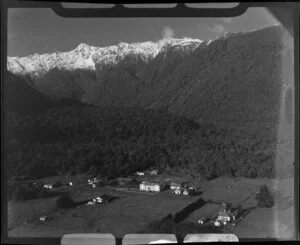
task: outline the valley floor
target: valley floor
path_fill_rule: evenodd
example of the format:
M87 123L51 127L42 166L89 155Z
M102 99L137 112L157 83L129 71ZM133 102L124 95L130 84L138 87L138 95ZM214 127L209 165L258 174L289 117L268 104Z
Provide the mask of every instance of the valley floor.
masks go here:
M113 194L116 198L111 203L95 206L80 205L75 208L55 210L55 201L58 197L32 200L8 204L8 237L60 237L66 233L111 233L116 237L121 237L129 233L136 233L142 230L153 221L159 220L169 214L175 214L200 198L207 203L190 213L179 224L194 226L190 233L201 233L201 226L197 224L197 220L204 216L215 217L220 207L219 202L224 201L236 205L241 204L243 208L251 210L235 227L226 225L223 232L236 234L240 238L292 238L294 223L294 198L293 179L274 180L266 179L241 179L218 178L205 183L201 181L202 191L196 196L182 196L174 195L168 190L152 195L136 192L123 191L119 188L109 187L101 187L93 188L86 184L75 186L70 190L71 197L77 202L85 201L101 194ZM260 184L266 184L277 197L273 208L257 208L254 196ZM47 215L51 218L45 222L39 221L39 216Z

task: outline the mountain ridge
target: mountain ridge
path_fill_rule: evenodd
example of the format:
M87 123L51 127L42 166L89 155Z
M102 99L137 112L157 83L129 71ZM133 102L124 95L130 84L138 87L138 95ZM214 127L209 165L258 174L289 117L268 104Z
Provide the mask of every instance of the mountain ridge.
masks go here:
M90 46L84 43L80 44L70 52L54 53L46 55L37 55L21 58L13 57L8 57L8 69L20 76L29 76L31 85L41 92L53 98L69 98L100 106L137 107L158 109L165 108L172 113L185 116L198 121L258 121L262 115L262 120L271 122L278 121L277 112L279 98L282 94L282 87L293 87L293 77L292 58L293 39L281 25L275 25L268 27L248 32L227 33L213 40L205 41L190 38L161 40L157 42L128 43L121 43L104 48ZM31 57L34 62L28 62ZM236 111L231 109L237 106Z

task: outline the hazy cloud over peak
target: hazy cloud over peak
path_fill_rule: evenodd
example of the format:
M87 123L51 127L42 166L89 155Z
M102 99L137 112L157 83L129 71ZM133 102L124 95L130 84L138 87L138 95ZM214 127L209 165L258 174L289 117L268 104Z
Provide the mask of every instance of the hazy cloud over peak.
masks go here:
M216 33L223 33L225 30L224 26L220 24L213 24L213 27L208 27L208 31L209 30Z
M174 37L175 35L175 33L173 29L169 26L164 26L163 30L162 31L162 38L165 39L169 39Z

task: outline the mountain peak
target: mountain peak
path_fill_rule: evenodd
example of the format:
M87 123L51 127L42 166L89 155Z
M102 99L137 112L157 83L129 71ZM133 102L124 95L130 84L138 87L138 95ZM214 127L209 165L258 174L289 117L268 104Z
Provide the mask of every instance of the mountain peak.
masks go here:
M82 57L86 59L90 57L92 49L92 46L89 45L85 43L81 43L75 48L75 52L76 52L82 56Z

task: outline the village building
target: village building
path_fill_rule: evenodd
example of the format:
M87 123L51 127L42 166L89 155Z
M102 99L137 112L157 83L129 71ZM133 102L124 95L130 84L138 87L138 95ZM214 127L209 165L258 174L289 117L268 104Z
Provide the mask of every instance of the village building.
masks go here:
M190 196L194 195L194 190L189 188L185 188L182 193L183 195Z
M159 192L163 190L164 189L164 185L163 184L146 181L143 181L140 185L140 190L145 191Z
M87 205L95 205L96 202L92 201L88 201Z
M51 184L45 184L42 186L46 189L52 189L53 187L53 185Z
M173 193L178 195L182 194L182 190L180 189L176 189L173 191L175 192Z
M151 171L150 174L153 175L157 175L159 173L157 169L155 169Z
M93 202L98 203L105 203L109 202L112 198L111 196L104 194L99 197L100 196L98 196L93 199Z
M219 213L217 219L215 223L216 226L219 226L221 224L226 225L226 224L234 221L235 219L235 215L229 211L223 208Z
M144 176L146 174L143 172L137 172L136 174L139 176Z
M170 189L174 190L179 189L183 186L182 185L178 183L171 183L170 185Z
M41 216L40 219L40 221L44 221L48 220L48 217L46 216Z
M207 222L208 222L209 218L208 220L208 217L204 216L206 217L203 217L198 220L198 224L203 224Z

